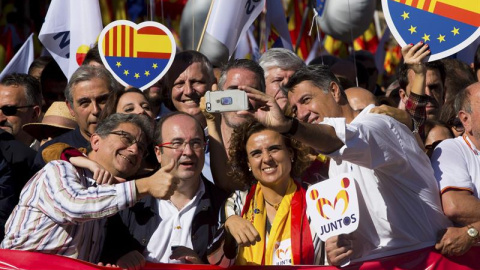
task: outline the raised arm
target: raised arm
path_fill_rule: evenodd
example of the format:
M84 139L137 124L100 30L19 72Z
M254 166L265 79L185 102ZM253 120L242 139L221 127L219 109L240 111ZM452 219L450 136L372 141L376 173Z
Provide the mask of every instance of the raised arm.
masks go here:
M414 122L414 131L417 131L423 140L425 138L424 129L424 124L427 117L426 112L426 107L428 100L428 98L425 93L426 79L426 68L422 61L430 54L429 45L420 42L415 45L410 44L402 48L402 54L404 59L404 63L408 65L408 69L414 71L414 78L410 89L406 89L409 94L405 106L405 110L411 115Z
M331 153L339 149L343 146L343 142L338 138L333 127L328 125L303 123L291 118L287 118L279 107L274 98L250 87L244 86L239 86L239 89L245 90L254 107L253 111L247 111L237 112L240 114L248 114L252 116L265 126L274 129L283 134L287 134L304 143L309 146L314 148L325 154Z

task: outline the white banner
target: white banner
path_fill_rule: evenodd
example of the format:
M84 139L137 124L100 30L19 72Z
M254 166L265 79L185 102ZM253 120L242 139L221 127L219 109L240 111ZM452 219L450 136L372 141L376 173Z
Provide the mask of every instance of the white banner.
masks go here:
M294 51L293 48L289 30L288 29L287 20L285 16L285 12L281 3L277 0L267 0L266 9L266 25L267 29L266 31L267 35L267 39L273 33L270 32L275 31L281 41L277 41L269 47L270 46L265 46L267 49L275 47L280 47ZM265 42L269 42L268 40Z
M42 27L39 35L39 39L52 56L57 62L67 78L69 79L71 75L79 66L89 48L96 42L97 38L103 27L102 22L99 4L98 0L52 0L46 15L45 21Z
M213 0L213 6L210 14L208 18L206 32L225 45L228 49L230 58L234 51L241 35L246 32L255 19L256 19L263 9L265 5L265 0L243 0L229 1Z
M17 52L0 74L0 80L4 78L8 74L16 72L17 73L23 73L27 74L30 65L34 59L33 36L33 34L31 34L22 46Z

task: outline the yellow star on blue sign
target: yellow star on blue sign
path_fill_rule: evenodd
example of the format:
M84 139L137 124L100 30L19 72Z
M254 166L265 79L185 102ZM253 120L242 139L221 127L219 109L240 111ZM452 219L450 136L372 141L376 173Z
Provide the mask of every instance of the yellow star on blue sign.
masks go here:
M427 35L425 32L424 35L422 38L424 41L425 42L430 41L430 35Z
M445 42L445 35L443 35L439 34L439 37L436 39L438 39L440 43Z
M414 27L412 24L411 27L408 29L410 32L412 34L416 32L417 32L416 29L418 27Z
M451 31L454 35L455 37L457 34L461 34L459 32L459 28L453 27L453 30Z

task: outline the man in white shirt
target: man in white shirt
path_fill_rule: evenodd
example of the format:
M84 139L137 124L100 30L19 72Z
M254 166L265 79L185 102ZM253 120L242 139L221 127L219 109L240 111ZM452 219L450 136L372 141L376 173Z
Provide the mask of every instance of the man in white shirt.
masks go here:
M479 154L480 142L480 83L475 83L458 93L455 102L455 109L458 113L459 118L465 128L464 135L452 139L448 139L439 144L433 152L431 160L436 178L440 186L443 209L448 218L453 221L456 227L450 227L436 246L444 255L461 255L468 251L479 240L480 220L480 214L478 210L480 206L480 158Z
M205 178L201 174L204 163L204 157L205 137L199 121L192 115L182 112L173 112L162 117L157 126L155 134L155 151L159 162L164 167L174 162L173 169L169 172L179 181L175 191L169 200L162 200L151 197L145 197L132 208L121 212L120 215L109 221L106 243L101 261L110 263L121 264L125 260L134 256L143 260L143 256L147 261L165 263L206 263L206 250L216 231L219 208L227 196Z
M351 107L337 79L326 66L311 66L300 69L292 76L284 87L287 92L289 103L296 118L290 119L285 117L273 98L267 96L252 88L241 86L257 104L255 112L241 112L254 115L257 120L287 136L291 136L327 155L332 158L330 162L330 177L343 173L349 172L353 174L359 188L359 206L361 219L358 229L349 235L329 238L326 245L327 257L330 264L339 265L349 259L354 262L374 259L434 246L437 232L449 226L450 222L443 214L437 186L428 158L419 147L411 132L406 126L387 116L369 113L373 105L368 106L361 112L355 112Z

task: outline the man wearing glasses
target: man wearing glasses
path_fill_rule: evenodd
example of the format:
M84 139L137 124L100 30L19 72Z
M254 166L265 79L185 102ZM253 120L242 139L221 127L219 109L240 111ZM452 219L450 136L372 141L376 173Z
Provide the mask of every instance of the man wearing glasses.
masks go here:
M433 169L441 190L442 206L446 216L457 226L448 228L442 238L435 247L446 255L461 255L468 251L472 245L477 244L479 240L480 220L480 214L478 210L480 206L479 192L480 188L480 118L480 83L476 82L458 93L455 100L455 111L458 111L458 118L464 126L464 135L442 141L434 150L431 159Z
M175 191L169 200L160 200L150 196L144 198L133 208L125 210L109 220L105 245L102 257L103 262L125 265L125 261L137 261L140 265L145 261L167 263L193 263L198 264L207 263L206 256L207 245L214 237L217 225L216 217L220 206L227 195L201 175L205 157L205 137L200 122L190 115L182 112L174 112L161 118L156 128L155 139L157 160L161 163L162 168L171 164L175 164L170 172L174 178L179 180Z
M38 122L41 111L42 98L39 83L34 77L24 74L13 73L3 78L0 82L0 128L13 135L15 139L30 147L34 141L34 138L22 130L22 126L25 124Z
M96 263L99 258L103 242L105 218L112 215L121 210L134 205L138 199L147 194L160 198L169 198L171 192L169 188L175 186L175 180L164 167L151 177L112 185L97 185L91 171L73 165L67 161L57 160L50 162L31 179L22 191L19 202L10 216L6 225L6 235L0 248L10 249L27 250L60 255ZM115 177L127 179L136 173L139 168L152 133L150 121L145 117L140 115L113 114L100 123L90 139L90 150L88 154L89 159L96 162L104 168Z

